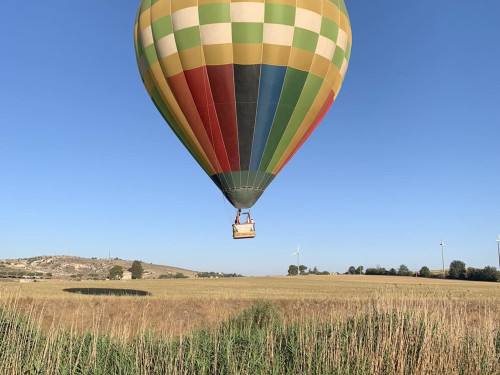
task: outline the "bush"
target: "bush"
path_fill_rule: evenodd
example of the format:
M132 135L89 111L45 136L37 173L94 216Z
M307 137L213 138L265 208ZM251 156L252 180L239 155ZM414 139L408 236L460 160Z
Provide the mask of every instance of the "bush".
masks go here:
M179 279L188 278L188 276L186 276L182 273L176 273L175 275L171 274L161 274L159 277L159 279Z
M298 267L295 265L290 265L288 269L288 274L286 275L290 276L294 276L298 275Z
M443 279L446 277L441 273L437 273L439 274L431 274L431 278L439 279Z
M143 274L143 269L140 261L135 260L129 270L132 274L132 279L141 279Z
M231 318L227 324L234 329L238 329L244 331L252 331L252 329L263 329L272 327L275 324L280 322L279 316L275 307L271 302L262 302L244 311L239 315L233 318Z
M244 277L240 274L232 273L231 274L212 272L201 272L202 273L198 273L196 276L200 278L209 278L228 277Z
M318 267L314 266L314 268L312 269L311 270L310 267L308 272L305 272L305 269L303 274L302 272L299 274L304 275L328 275L331 273L327 271L322 271L318 270ZM301 265L300 267L302 267Z
M471 267L466 270L466 279L472 281L480 281L497 282L499 279L498 274L496 270L496 268L488 266L481 269L473 268Z
M397 272L397 275L400 276L411 276L412 274L412 273L408 268L406 265L402 264L399 268Z
M366 275L387 275L388 273L388 272L385 268L379 267L375 268L367 268L365 272Z
M123 276L123 267L118 265L116 265L111 268L108 275L109 279L121 279Z
M431 277L431 273L429 268L426 266L424 266L420 269L419 274L422 277L429 278Z
M465 279L466 275L466 271L465 264L464 262L457 260L455 260L450 263L448 277L451 279Z

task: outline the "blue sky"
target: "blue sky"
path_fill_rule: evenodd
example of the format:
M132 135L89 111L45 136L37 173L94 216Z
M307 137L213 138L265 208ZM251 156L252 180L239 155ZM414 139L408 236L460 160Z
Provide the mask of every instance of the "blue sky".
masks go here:
M0 259L66 253L89 257L120 257L199 270L233 272L249 275L284 274L296 258L290 255L300 242L304 256L301 263L324 270L344 272L350 265L397 267L403 263L416 270L425 264L432 269L441 268L440 238L445 238L445 264L459 258L470 267L498 266L496 239L500 229L500 51L498 47L500 3L491 1L439 1L426 4L420 2L346 0L353 29L353 46L350 66L340 96L320 126L251 210L258 226L255 240L235 241L230 237L234 210L178 141L153 107L143 87L136 66L133 45L133 24L138 1L94 0L79 2L57 1L3 4L3 41L0 64Z

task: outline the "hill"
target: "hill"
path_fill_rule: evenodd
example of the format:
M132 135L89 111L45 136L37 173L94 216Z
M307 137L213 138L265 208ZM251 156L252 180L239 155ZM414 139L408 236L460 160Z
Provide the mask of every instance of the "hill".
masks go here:
M0 277L15 277L19 278L26 277L44 278L65 279L81 279L79 280L94 279L101 280L106 278L111 268L116 265L122 266L125 271L131 268L133 261L119 259L97 258L86 258L71 256L39 256L31 258L7 259L0 260ZM173 275L181 273L189 277L194 277L198 272L169 266L146 263L142 262L142 266L144 270L143 279L157 279L161 275ZM125 279L129 272L124 272Z

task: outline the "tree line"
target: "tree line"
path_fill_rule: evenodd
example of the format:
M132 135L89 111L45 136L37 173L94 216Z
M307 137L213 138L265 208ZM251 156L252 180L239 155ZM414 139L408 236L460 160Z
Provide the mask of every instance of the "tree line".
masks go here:
M481 269L471 267L467 268L464 262L459 260L455 260L451 262L447 273L443 275L443 273L432 273L428 267L424 266L417 272L410 271L406 265L402 264L397 270L393 268L388 270L382 267L368 268L363 272L363 266L353 267L355 266L350 266L345 274L387 275L392 276L416 276L428 278L440 278L455 279L475 281L486 281L495 282L500 281L500 273L495 267L487 266Z
M244 277L240 274L232 273L210 272L201 272L195 275L199 278L221 278L240 277ZM132 279L141 279L144 272L140 261L134 261L131 268L127 270L132 273ZM112 280L117 280L123 278L123 274L124 270L122 266L116 265L109 270L108 278ZM182 273L178 272L175 274L163 274L159 275L158 279L178 279L189 278Z
M127 270L131 273L131 279L141 279L143 275L144 271L141 262L136 260L132 264L131 268ZM118 265L114 265L109 271L108 278L112 280L121 279L123 276L123 267ZM180 279L189 278L186 276L182 273L178 272L175 274L163 274L159 275L158 279Z
M319 271L317 267L315 266L311 269L304 265L299 265L297 268L297 265L290 265L288 269L288 276L305 275L327 275L331 274L327 271Z
M201 278L221 278L240 277L244 277L240 274L232 273L210 272L200 272L202 273L197 273L196 277Z

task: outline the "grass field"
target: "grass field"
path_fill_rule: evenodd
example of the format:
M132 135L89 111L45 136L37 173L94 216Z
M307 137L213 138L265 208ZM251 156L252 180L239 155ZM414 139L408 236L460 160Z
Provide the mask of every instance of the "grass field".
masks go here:
M398 277L339 275L326 276L213 279L152 280L81 282L0 283L0 373L151 374L469 374L500 374L500 284ZM149 292L149 296L98 296L67 293L66 288L102 288L139 290ZM40 360L22 360L28 353L39 353Z

